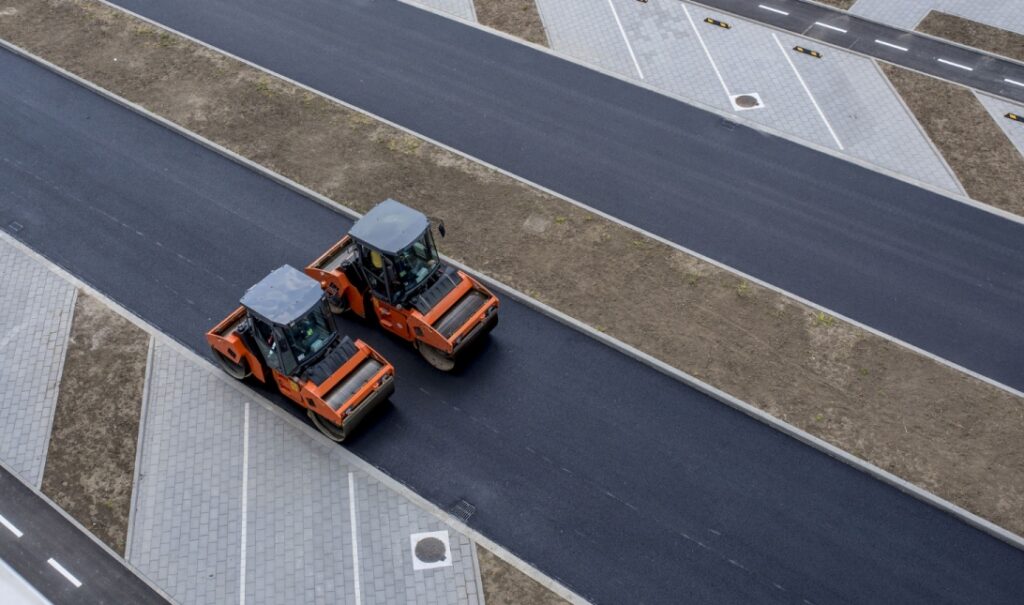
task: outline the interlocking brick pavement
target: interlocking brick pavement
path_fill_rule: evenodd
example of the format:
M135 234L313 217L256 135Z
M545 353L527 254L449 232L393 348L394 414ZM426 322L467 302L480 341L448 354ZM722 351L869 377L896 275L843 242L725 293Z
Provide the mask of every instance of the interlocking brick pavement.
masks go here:
M248 469L245 499L246 522L245 595L248 603L355 603L356 565L352 547L351 507L354 503L357 523L358 580L363 603L480 604L481 596L472 542L411 501L353 465L343 448L308 434L230 384L215 370L157 340L149 373L146 409L143 421L139 479L130 540L129 561L182 603L221 603L238 601L241 576L242 488L246 401L248 405ZM452 566L425 571L413 571L410 534L448 529L452 547ZM349 473L356 496L350 496Z
M410 0L414 3L418 4L471 21L476 21L475 10L473 0Z
M1004 100L981 93L975 92L976 96L1020 153L1024 156L1024 122L1013 121L1005 117L1007 113L1013 113L1024 117L1024 107Z
M37 487L41 484L50 429L57 398L59 379L68 341L74 306L75 288L9 243L0 240L0 458L28 481Z

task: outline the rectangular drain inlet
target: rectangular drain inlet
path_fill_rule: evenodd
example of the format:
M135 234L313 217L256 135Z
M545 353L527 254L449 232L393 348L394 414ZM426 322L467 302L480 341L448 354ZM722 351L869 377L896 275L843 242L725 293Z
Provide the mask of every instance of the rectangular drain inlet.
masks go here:
M465 500L460 500L450 508L449 513L461 522L465 524L476 511L476 507Z

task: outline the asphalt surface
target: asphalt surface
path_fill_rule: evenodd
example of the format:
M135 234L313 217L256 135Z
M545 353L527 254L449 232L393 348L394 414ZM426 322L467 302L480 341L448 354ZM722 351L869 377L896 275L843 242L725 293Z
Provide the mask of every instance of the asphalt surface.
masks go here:
M796 144L743 127L724 129L719 117L511 41L392 0L301 0L287 4L242 0L182 0L175 2L116 0L121 5L671 240L1017 389L1024 391L1024 226Z
M799 0L695 0L697 3L780 28L790 32L821 41L1000 96L1024 104L1024 65L984 52L971 49L855 16L841 10Z
M0 467L0 514L23 534L19 537L5 527L0 526L0 560L4 561L44 596L55 604L130 603L134 604L163 603L167 602L119 561L111 556L5 468ZM82 584L77 587L47 562L52 558Z
M452 376L433 371L411 348L353 320L343 322L349 332L378 348L398 369L393 404L369 419L348 447L445 510L462 498L478 508L468 524L597 603L1016 603L1024 592L1024 553L767 427L539 313L506 298L501 323L470 366ZM350 228L350 220L16 56L0 51L0 123L0 225L22 224L15 236L187 346L205 354L204 332L231 311L247 287L283 262L301 268ZM284 408L297 413L295 405L270 394Z

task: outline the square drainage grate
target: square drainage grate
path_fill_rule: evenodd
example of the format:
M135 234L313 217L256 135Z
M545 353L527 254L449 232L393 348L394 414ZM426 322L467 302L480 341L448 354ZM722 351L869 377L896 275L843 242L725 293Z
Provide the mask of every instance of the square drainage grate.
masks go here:
M476 507L465 500L460 500L449 509L449 513L461 522L466 524L470 518L476 511Z
M21 231L24 227L22 224L15 221L13 221L8 224L8 229L13 233L17 233Z

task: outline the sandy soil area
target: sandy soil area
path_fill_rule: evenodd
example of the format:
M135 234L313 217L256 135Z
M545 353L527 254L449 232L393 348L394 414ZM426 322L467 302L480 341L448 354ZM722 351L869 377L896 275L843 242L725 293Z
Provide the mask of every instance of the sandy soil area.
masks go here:
M918 31L982 50L1024 62L1024 36L1010 31L1001 29L956 16L932 10L917 26Z
M534 0L475 0L475 9L478 21L482 24L540 45L548 46L546 33Z
M477 552L486 605L565 605L567 602L483 547L477 546Z

